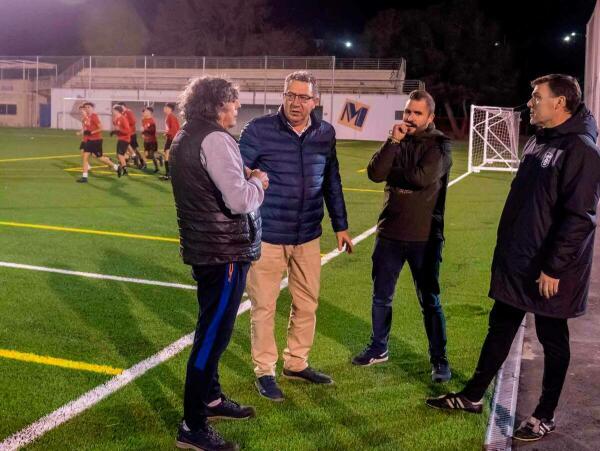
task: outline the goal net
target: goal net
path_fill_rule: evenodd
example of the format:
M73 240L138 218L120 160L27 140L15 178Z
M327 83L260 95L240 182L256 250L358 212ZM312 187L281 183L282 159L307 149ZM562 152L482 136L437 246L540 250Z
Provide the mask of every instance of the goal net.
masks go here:
M516 111L511 108L506 108L472 105L470 122L469 157L469 172L478 172L483 170L498 171L517 171L520 160L519 145L520 112Z

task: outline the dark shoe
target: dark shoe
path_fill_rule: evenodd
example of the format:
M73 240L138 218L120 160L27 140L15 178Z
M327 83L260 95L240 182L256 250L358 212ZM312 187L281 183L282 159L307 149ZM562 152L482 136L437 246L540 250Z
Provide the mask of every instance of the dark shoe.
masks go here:
M276 381L274 376L262 376L257 379L255 383L256 386L260 395L272 401L279 402L284 401L284 396L282 392L277 385Z
M122 175L124 176L128 176L128 171L126 167L125 166L122 170Z
M483 402L473 402L469 400L460 393L448 393L448 394L435 398L430 398L426 400L426 405L433 408L445 410L462 410L471 413L481 414L483 407Z
M171 177L167 175L163 175L165 176L161 176L160 179L160 180L167 181L171 180Z
M522 441L537 441L544 437L545 435L554 431L556 427L554 419L546 420L548 419L538 419L532 416L522 422L518 429L514 432L513 438Z
M207 418L212 420L217 419L234 419L239 420L252 418L256 416L255 408L248 406L242 406L238 403L228 398L224 395L222 395L220 404L213 407L206 406Z
M117 170L117 174L119 178L123 175L124 168L121 166L119 166Z
M357 355L352 359L352 364L359 366L370 366L372 365L386 362L389 358L389 353L387 350L381 353L374 352L369 346L367 348Z
M86 183L88 182L88 178L86 177L82 177L76 180L78 181L76 182L81 183Z
M159 171L158 167L157 169L156 167L153 172L154 173L158 173Z
M313 369L310 366L305 369L301 371L297 372L292 371L284 368L283 373L284 378L301 380L315 384L332 385L334 382L331 377L321 372L317 371Z
M179 427L176 442L176 447L182 449L188 449L200 451L236 451L240 448L238 445L232 442L225 441L211 426L206 423L199 429L195 431L188 430L187 431L182 422Z
M445 361L440 361L432 364L431 377L433 382L438 383L446 382L450 380L452 376L449 363Z

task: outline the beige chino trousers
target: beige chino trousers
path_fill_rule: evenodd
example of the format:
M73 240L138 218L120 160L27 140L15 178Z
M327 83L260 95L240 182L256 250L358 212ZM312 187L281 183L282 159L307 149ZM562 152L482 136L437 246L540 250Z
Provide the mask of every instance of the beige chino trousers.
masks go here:
M280 292L280 286L283 276L287 272L292 302L287 332L287 345L283 352L284 368L293 371L303 371L308 365L308 356L314 340L320 283L321 260L320 251L320 238L300 245L276 245L263 242L261 246L261 258L252 264L247 277L247 292L251 301L251 337L252 357L256 376L261 377L267 375L274 376L278 357L278 352L274 333L276 305Z

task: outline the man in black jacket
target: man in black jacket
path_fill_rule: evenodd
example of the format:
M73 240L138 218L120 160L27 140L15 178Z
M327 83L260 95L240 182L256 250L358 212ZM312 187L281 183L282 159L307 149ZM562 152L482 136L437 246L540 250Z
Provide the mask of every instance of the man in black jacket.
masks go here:
M384 206L379 218L373 259L372 331L370 345L352 360L354 365L367 366L388 361L388 341L390 333L392 316L392 302L397 281L403 265L408 261L423 314L425 328L428 339L433 382L442 382L450 379L451 373L446 354L446 342L445 319L440 301L439 272L443 242L443 222L448 176L451 165L450 141L443 133L435 129L433 122L435 107L434 99L425 91L419 90L411 92L403 114L403 122L395 125L390 137L372 158L368 166L368 177L375 182L386 182Z
M240 107L237 88L224 79L207 77L193 80L183 93L181 107L187 122L174 138L170 156L172 182L180 236L180 248L184 263L192 266L192 274L198 285L197 294L200 310L190 357L188 362L184 398L184 419L179 428L176 445L180 448L210 450L236 450L238 445L224 440L208 425L207 420L217 418L244 419L254 416L254 408L242 406L226 397L221 391L218 374L219 359L229 343L243 292L250 263L260 257L261 224L258 210L264 198L264 191L268 186L268 178L263 171L245 169L236 141L226 130L236 125L237 112Z
M519 169L511 187L500 221L492 268L490 296L495 301L489 317L489 328L474 375L462 391L427 400L428 406L446 409L458 409L481 413L484 393L505 359L526 312L535 314L536 331L545 353L542 392L538 405L530 418L523 422L513 435L517 439L530 441L539 439L555 428L554 416L570 360L568 319L585 314L591 271L596 220L596 210L600 195L600 150L595 144L598 134L594 118L581 101L581 91L577 80L567 75L554 74L538 78L531 83L533 92L528 104L531 114L531 123L540 127L536 134L527 142Z

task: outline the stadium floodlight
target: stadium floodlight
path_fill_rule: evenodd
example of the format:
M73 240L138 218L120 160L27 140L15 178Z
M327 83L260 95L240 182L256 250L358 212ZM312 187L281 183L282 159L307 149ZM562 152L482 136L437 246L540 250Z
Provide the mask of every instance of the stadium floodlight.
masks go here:
M573 37L577 36L576 35L575 31L574 33L573 31L570 35Z
M568 35L564 37L563 40L565 42L570 42L571 40L571 35Z
M347 48L351 48L352 46L352 42L348 41L345 42L345 47Z

